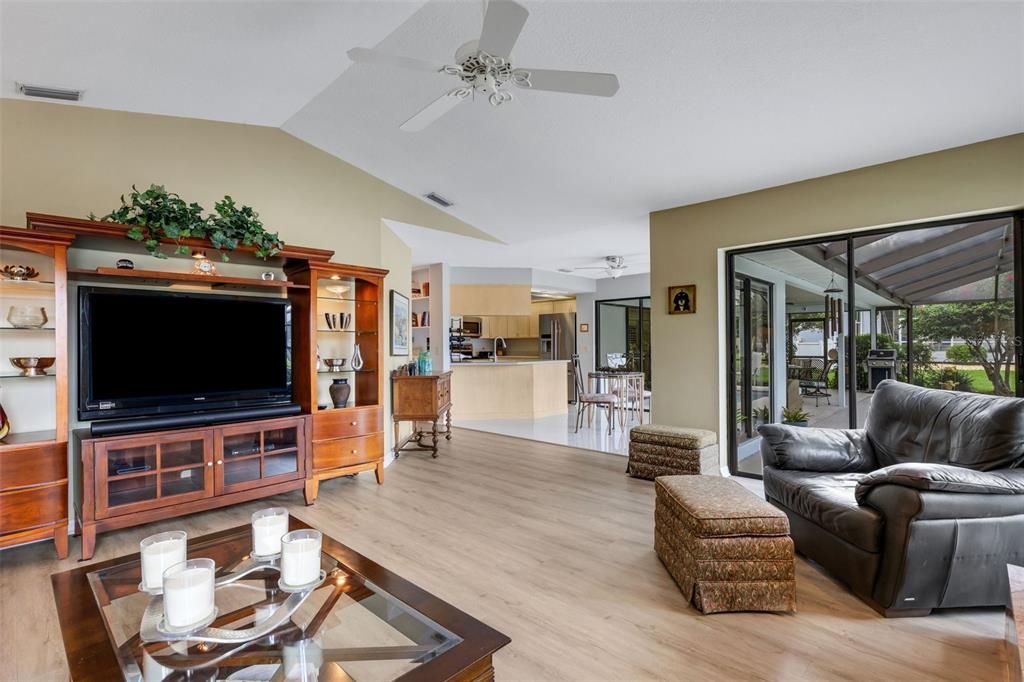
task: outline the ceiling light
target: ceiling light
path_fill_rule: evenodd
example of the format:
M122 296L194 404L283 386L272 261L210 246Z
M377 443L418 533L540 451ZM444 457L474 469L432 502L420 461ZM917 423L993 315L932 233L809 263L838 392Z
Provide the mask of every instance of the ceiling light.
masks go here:
M66 101L80 101L83 91L79 90L65 89L16 83L17 90L26 96L31 97L52 99Z

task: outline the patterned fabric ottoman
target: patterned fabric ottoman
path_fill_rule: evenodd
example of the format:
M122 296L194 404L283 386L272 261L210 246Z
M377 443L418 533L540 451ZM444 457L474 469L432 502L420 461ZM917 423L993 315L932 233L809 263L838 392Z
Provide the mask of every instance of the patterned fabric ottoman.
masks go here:
M796 611L794 546L789 534L789 523L785 514L727 477L687 476L661 476L655 480L655 550L688 601L705 614L734 611Z
M711 475L719 473L719 454L716 433L708 430L647 424L634 427L630 432L629 456L626 473L634 477L652 480L658 476L688 474L706 474Z

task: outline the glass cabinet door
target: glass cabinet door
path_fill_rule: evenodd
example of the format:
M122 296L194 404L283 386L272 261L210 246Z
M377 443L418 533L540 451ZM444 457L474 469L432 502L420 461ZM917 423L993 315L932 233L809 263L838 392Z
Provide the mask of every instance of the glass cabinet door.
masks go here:
M303 452L301 427L292 422L279 424L241 425L224 429L216 447L217 457L217 493L241 491L265 485L273 479L290 480L304 476L302 461Z
M116 442L97 445L97 513L103 517L135 512L202 498L213 494L212 459L212 432L204 432L198 435L131 438Z

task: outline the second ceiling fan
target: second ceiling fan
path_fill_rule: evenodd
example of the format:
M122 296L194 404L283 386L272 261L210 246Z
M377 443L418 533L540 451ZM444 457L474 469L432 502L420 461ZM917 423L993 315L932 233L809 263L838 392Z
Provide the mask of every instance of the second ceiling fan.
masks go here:
M492 106L499 106L513 100L511 85L527 89L609 97L618 92L619 84L615 74L512 67L510 55L530 13L525 7L511 0L490 0L486 7L480 38L463 44L455 53L455 65L440 65L415 58L393 55L366 48L357 47L348 51L348 56L355 62L382 65L446 74L460 78L461 83L432 102L400 126L402 130L412 132L424 129L464 100L476 94L486 98Z

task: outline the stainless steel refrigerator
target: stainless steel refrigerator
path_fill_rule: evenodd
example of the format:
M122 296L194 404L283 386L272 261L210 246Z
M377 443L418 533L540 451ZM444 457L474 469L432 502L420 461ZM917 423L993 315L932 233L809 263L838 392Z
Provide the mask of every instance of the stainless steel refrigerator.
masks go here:
M570 361L572 355L576 353L576 318L575 313L556 313L539 315L540 351L541 360L563 360ZM567 375L568 395L570 403L576 403L576 390L572 362L567 362Z

